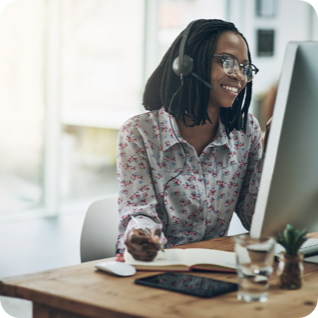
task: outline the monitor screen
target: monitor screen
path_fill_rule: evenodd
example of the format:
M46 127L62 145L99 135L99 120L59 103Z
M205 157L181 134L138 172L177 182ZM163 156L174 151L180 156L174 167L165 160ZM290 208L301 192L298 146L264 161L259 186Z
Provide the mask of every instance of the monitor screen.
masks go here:
M318 51L318 42L290 42L287 47L284 60L283 68L279 83L270 133L267 146L261 180L250 232L253 237L264 235L276 236L276 232L282 232L288 223L299 229L306 229L310 232L318 231L318 132L317 128L318 112L318 65L317 61Z

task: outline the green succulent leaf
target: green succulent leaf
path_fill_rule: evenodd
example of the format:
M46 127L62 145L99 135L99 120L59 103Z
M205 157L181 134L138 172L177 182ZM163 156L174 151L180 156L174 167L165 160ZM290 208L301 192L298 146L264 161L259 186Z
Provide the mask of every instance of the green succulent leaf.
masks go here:
M306 238L307 230L296 230L292 225L288 224L287 225L283 233L284 234L278 233L276 233L277 237L277 242L285 248L288 255L297 255L298 251L301 246L306 240Z

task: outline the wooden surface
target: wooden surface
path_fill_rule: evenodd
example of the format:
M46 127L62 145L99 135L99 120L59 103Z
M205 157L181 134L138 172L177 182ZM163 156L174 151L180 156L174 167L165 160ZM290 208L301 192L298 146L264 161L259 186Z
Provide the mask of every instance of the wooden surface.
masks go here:
M204 317L267 318L282 317L297 318L304 317L310 314L316 306L318 297L318 265L304 262L304 284L301 290L287 291L279 289L276 280L276 269L272 275L267 303L246 303L238 301L236 291L213 298L201 298L164 290L134 284L134 279L153 275L160 272L138 272L132 277L116 277L95 270L94 266L99 260L78 265L39 273L4 279L0 283L0 295L22 298L33 301L34 317L66 318L103 317L184 317L195 318ZM225 237L217 239L185 245L181 248L210 248L228 251L234 251L234 237ZM195 275L224 280L230 282L237 282L237 274L198 272L191 273ZM316 234L310 237L318 237Z

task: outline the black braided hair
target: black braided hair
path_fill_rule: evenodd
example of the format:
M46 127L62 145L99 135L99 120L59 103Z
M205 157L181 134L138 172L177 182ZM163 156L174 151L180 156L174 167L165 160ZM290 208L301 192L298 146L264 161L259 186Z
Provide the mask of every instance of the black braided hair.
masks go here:
M248 43L244 37L232 23L216 19L206 20L202 19L194 22L186 43L185 53L194 59L194 66L193 70L208 82L211 82L210 74L212 59L218 38L222 33L231 31L240 35L244 40L246 44L250 63L252 63ZM180 85L180 79L174 72L172 68L173 61L179 54L179 49L183 32L182 31L172 44L164 56L161 62L147 82L143 97L143 104L146 110L156 110L164 106L166 112L169 112L169 103L173 95ZM192 76L189 75L184 78L184 83L179 94L175 98L171 106L170 113L178 119L181 119L184 125L189 126L203 125L207 121L211 122L207 112L210 90L202 83ZM220 115L221 120L225 126L227 136L234 129L246 131L248 109L250 105L252 93L252 82L248 82L244 89L241 91L233 104L230 108L221 108ZM185 116L191 117L193 124L187 124L185 120Z

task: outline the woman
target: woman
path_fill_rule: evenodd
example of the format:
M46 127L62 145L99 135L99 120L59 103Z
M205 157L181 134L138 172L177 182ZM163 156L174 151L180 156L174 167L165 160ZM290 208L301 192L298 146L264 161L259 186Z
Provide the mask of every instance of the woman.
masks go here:
M260 127L254 116L248 113L252 90L252 79L258 70L252 63L247 42L232 23L219 20L197 20L177 37L146 84L143 100L143 104L149 112L133 117L124 124L119 133L118 158L119 200L120 224L119 228L118 249L121 254L127 248L136 260L150 261L156 256L158 243L168 247L219 237L226 235L233 212L236 212L245 228L249 230L255 204L263 161ZM176 75L172 66L178 56L182 37L186 38L185 54L193 59L193 70L188 76ZM150 229L153 236L148 237L140 230L140 226ZM137 218L137 222L132 219L132 215Z

